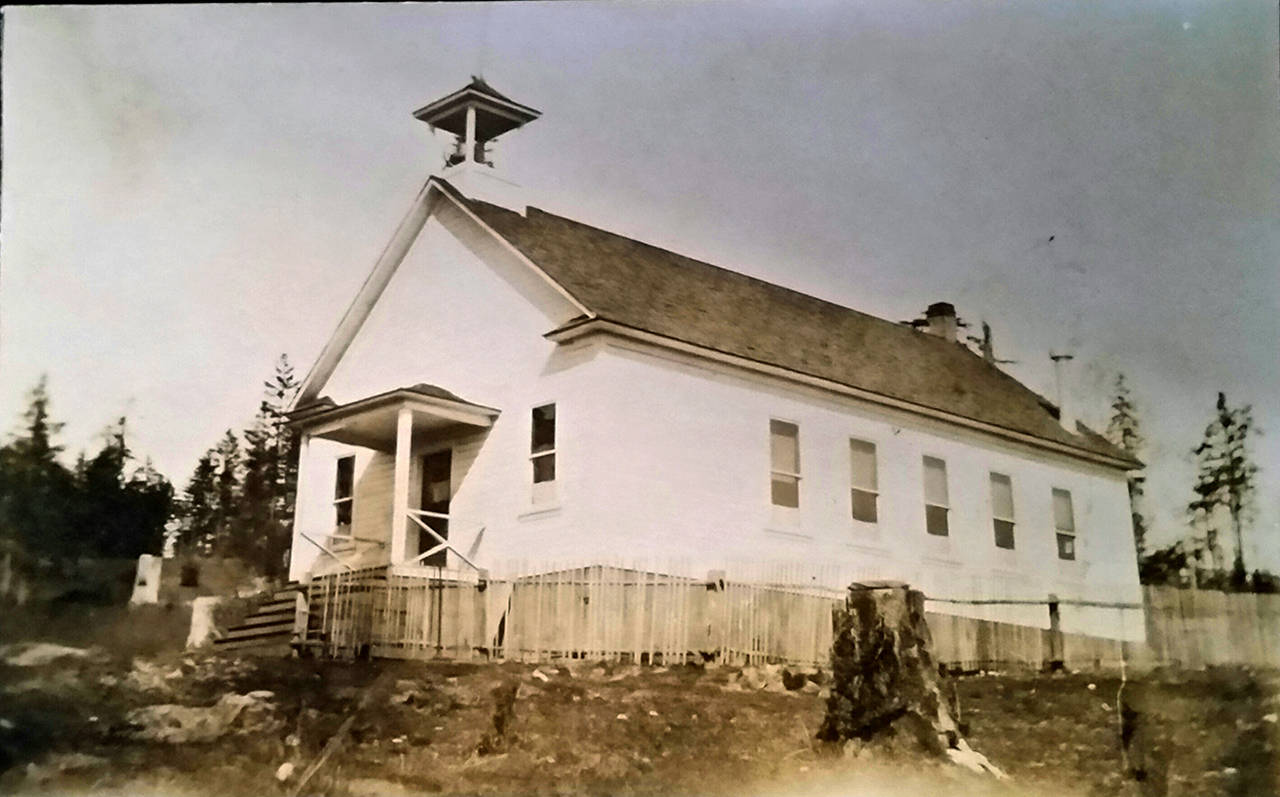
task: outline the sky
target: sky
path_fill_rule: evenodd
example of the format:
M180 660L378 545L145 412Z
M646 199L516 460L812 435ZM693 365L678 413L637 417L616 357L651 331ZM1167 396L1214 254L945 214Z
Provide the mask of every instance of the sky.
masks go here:
M3 171L0 189L0 430L16 430L29 388L46 373L67 454L98 447L104 426L127 414L134 448L181 486L198 458L227 429L247 426L279 353L306 372L428 174L439 169L445 143L410 113L478 75L544 117L498 143L498 164L529 191L534 205L893 320L916 318L931 301L951 301L970 323L989 322L1005 370L1046 396L1055 395L1049 351L1074 353L1070 398L1085 422L1104 428L1115 374L1127 375L1144 424L1152 539L1160 544L1184 535L1197 445L1222 390L1232 405L1251 403L1262 435L1253 442L1260 473L1257 517L1246 552L1249 563L1280 570L1280 87L1275 2L897 2L721 3L717 2L56 7L5 8L3 46Z

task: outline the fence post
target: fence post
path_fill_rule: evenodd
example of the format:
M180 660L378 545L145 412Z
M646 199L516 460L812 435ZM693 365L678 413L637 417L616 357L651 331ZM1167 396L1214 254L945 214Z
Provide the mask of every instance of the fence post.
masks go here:
M1056 594L1048 594L1048 600L1049 620L1050 624L1049 635L1049 653L1045 668L1051 672L1063 670L1065 657L1064 646L1064 638L1061 628L1059 599Z

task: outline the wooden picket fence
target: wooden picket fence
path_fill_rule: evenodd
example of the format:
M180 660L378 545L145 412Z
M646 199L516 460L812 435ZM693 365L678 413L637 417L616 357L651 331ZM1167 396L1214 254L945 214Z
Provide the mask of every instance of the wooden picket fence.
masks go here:
M1148 586L1144 588L1147 617L1147 637L1146 652L1154 662L1196 669L1213 665L1242 664L1264 667L1280 667L1280 594L1233 593Z
M386 568L337 573L311 580L306 642L331 657L364 653L395 658L505 659L531 662L574 659L674 664L696 660L738 664L783 663L799 666L826 666L833 638L835 614L843 604L847 573L780 568L696 577L681 568L594 564L519 571L496 578L474 573L388 572ZM1127 665L1199 667L1227 663L1280 667L1280 595L1237 595L1147 586L1143 603L1087 609L1115 618L1108 638L1064 631L1044 600L1008 600L1022 610L1018 623L960 615L957 599L925 602L937 661L953 668L1042 667L1052 663L1074 669ZM1000 599L984 598L973 603L999 605Z

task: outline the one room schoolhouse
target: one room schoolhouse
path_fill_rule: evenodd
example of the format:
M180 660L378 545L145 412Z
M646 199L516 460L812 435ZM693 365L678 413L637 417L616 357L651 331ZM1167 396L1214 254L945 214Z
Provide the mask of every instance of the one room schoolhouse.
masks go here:
M290 416L302 442L290 577L303 580L346 567L442 577L558 563L665 562L696 577L753 563L846 567L848 574L907 580L937 597L991 596L1140 601L1126 474L1142 465L961 342L955 308L936 301L916 325L885 320L538 209L491 165L493 141L538 118L539 113L477 80L414 113L418 119L457 138L445 168L429 177L305 379Z

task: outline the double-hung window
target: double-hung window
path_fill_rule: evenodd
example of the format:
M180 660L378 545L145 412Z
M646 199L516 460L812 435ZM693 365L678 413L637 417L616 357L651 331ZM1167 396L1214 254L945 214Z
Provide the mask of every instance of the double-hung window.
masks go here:
M554 482L556 478L556 404L546 404L532 409L531 432L531 447L532 479L534 484Z
M946 464L944 460L929 456L923 456L926 532L931 535L945 537L949 535L949 523L948 519L949 505Z
M772 504L780 507L799 508L800 459L798 443L798 425L789 422L777 420L770 420L771 491Z
M1053 487L1052 494L1054 520L1056 535L1058 558L1064 560L1074 560L1076 556L1076 533L1071 495L1069 491Z
M1011 550L1015 548L1014 523L1014 508L1012 486L1010 476L991 472L990 477L993 522L995 545L1000 548Z
M851 502L853 519L869 523L876 523L878 518L877 509L878 485L875 444L866 441L850 439L851 468Z
M351 534L354 497L354 476L355 456L345 456L337 459L336 464L335 489L333 502L335 510L335 534L344 536Z

